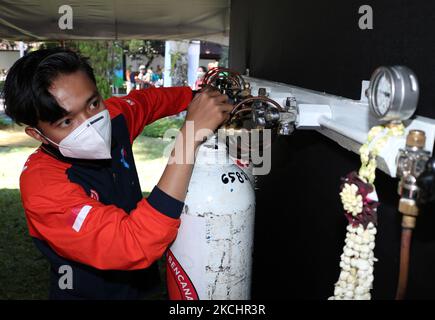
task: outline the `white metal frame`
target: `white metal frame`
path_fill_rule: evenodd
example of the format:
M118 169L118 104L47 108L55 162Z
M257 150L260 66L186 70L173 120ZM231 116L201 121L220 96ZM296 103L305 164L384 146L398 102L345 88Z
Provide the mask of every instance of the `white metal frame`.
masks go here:
M286 84L248 77L244 78L251 84L252 92L255 96L260 87L266 88L269 97L284 106L287 97L294 96L298 104L298 114L297 129L310 129L315 130L333 140L343 147L358 154L360 146L366 141L368 132L373 126L385 123L377 119L371 114L367 99L364 93L369 81L362 81L361 100L354 100ZM435 136L435 119L417 116L409 120L405 121L406 133L403 137L398 138L394 137L390 139L378 157L378 168L392 177L396 177L396 159L398 150L405 147L406 137L409 130L416 129L425 131L426 137L425 149L432 154Z

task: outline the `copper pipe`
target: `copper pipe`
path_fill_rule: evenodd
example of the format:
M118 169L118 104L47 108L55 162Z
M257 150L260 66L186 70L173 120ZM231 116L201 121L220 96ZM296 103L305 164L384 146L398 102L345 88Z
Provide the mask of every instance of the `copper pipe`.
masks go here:
M408 278L410 247L412 235L412 229L408 228L402 228L401 240L400 259L400 267L398 285L396 293L396 300L403 300L405 296L407 287Z
M419 208L416 201L418 188L415 184L415 180L417 177L412 175L416 173L411 173L411 175L407 175L402 176L399 186L399 195L401 196L398 209L401 214L402 212L402 231L401 238L400 261L399 277L396 294L396 300L403 300L406 294L407 285L408 281L409 263L410 250L412 235L412 231L415 227L416 223L416 219L419 213ZM424 147L426 138L425 136L425 132L420 130L410 130L406 139L406 148L409 150L413 150L412 148L422 151ZM403 173L398 172L402 175Z
M228 115L228 119L219 127L222 128L229 128L230 123L238 114L242 113L247 112L247 111L252 112L252 108L250 107L245 107L247 108L243 108L235 112L233 115L229 114Z
M249 102L257 101L261 101L269 103L275 106L279 111L283 111L283 108L275 101L266 97L262 96L257 96L255 97L251 97L244 100L237 104L230 113L230 115L231 115L235 114L236 110L241 106Z
M218 67L210 69L205 75L204 78L204 83L206 84L210 84L215 78L220 76L220 73L225 72L229 73L228 77L232 82L237 84L242 89L244 88L245 82L242 76L237 72L233 70L227 68L219 67Z
M242 113L246 111L251 111L252 113L252 107L245 107L247 108L243 108L235 112L232 116L232 118L233 118L240 113Z
M212 83L216 78L222 78L222 79L226 78L230 80L230 81L241 89L245 88L244 87L244 82L242 78L242 84L239 80L237 76L227 75L229 76L222 75L218 72L212 76L211 77L208 81L208 83Z
M283 108L275 101L266 97L262 96L258 96L254 97L251 97L244 100L238 103L232 110L229 114L229 116L227 120L223 123L221 127L224 127L228 125L235 116L241 112L249 110L253 111L253 108L249 106L245 106L247 103L255 101L259 101L266 102L271 104L280 111L283 111ZM243 106L244 106L246 107L239 110L236 110Z
M209 78L216 73L217 73L219 68L213 68L211 69L205 74L203 82L206 84L210 83L209 82Z
M208 83L208 80L210 76L216 73L219 68L217 67L215 68L211 68L213 69L208 70L204 76L204 83Z

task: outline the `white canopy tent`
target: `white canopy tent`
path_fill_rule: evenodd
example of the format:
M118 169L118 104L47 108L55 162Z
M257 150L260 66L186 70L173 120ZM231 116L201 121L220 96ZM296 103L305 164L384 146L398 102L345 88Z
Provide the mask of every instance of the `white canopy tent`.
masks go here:
M90 1L76 0L50 0L46 1L38 0L0 0L0 39L31 41L46 40L81 39L151 39L174 40L189 39L204 40L229 45L229 28L230 0L94 0ZM68 5L72 10L72 29L60 29L59 22L66 11L60 9L64 5Z

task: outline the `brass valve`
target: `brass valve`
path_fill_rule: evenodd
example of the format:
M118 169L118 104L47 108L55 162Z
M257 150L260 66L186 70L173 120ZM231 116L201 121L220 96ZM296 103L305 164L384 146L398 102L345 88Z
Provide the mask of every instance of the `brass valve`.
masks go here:
M417 183L417 179L424 170L426 164L429 159L430 153L424 150L426 139L424 131L418 130L411 130L407 136L405 149L400 149L397 162L397 176L401 178L398 188L398 193L401 197L399 201L399 212L403 213L402 227L414 229L419 210L417 202L419 190Z

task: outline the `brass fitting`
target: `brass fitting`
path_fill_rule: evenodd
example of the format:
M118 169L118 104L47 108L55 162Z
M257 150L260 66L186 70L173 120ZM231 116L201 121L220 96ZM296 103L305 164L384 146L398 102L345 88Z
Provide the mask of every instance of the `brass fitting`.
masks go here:
M399 210L402 214L416 217L417 216L419 212L417 204L415 200L405 198L401 198L399 202Z
M406 141L406 145L407 147L411 147L424 148L426 139L425 134L425 132L420 130L411 130L408 135Z
M400 151L398 165L398 174L401 178L399 185L398 193L401 197L399 201L398 211L402 213L402 228L414 229L416 224L416 217L418 216L419 210L416 199L417 200L419 189L416 183L417 177L422 173L416 169L422 167L421 163L427 161L429 156L424 149L426 137L425 136L425 132L420 130L411 130L408 134L406 140L406 149Z

